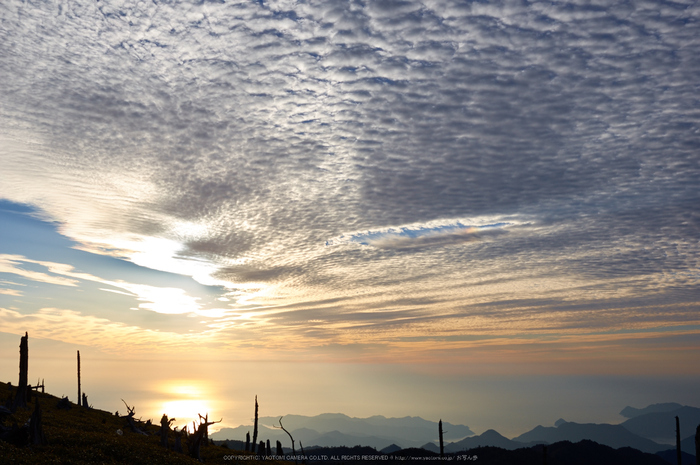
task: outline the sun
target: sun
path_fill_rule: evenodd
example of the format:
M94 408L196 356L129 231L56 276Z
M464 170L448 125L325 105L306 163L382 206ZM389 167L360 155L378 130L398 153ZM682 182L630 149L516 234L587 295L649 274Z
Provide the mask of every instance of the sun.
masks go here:
M175 419L174 426L186 427L191 433L193 428L192 422L199 423L199 415L206 416L211 410L211 404L208 398L209 390L199 383L190 382L182 383L175 382L167 384L162 390L170 399L162 402L161 407L162 413L167 415L169 419Z

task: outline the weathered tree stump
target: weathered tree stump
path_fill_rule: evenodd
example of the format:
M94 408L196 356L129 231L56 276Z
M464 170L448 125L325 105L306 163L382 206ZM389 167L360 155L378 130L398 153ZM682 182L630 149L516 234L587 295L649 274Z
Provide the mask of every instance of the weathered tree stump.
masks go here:
M28 369L28 333L25 331L25 336L21 337L20 349L19 376L19 381L14 402L13 409L14 410L18 407L26 408L27 406Z
M128 415L125 417L121 417L126 419L128 428L133 432L139 434L145 435L147 436L148 434L136 426L136 422L141 420L135 420L135 407L131 407L122 399L127 409Z
M200 451L202 443L207 444L208 426L221 422L223 420L212 422L208 422L208 414L204 417L199 413L200 424L196 428L189 441L189 456L201 461Z
M168 432L170 431L170 427L171 423L175 421L175 419L168 419L167 415L163 414L160 422L161 426L160 431L160 444L167 449L168 447Z
M57 402L56 407L57 408L61 410L70 410L71 408L71 404L68 398L69 397L63 397Z

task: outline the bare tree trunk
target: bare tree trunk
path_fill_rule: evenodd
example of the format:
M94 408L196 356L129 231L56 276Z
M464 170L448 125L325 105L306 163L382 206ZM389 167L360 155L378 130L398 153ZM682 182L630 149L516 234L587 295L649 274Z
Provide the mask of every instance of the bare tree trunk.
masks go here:
M266 454L267 456L271 456L272 455L271 450L270 440L268 438L266 441Z
M246 434L245 451L250 451L250 432L247 432Z
M28 333L25 332L25 336L21 337L20 349L19 376L19 382L13 408L22 407L27 408L28 369Z
M279 428L286 432L289 436L292 444L292 453L295 458L295 464L297 463L294 439L293 438L291 434L291 433L284 428L281 422L281 421L283 417L280 417L279 422Z
M254 428L252 441L253 451L254 453L257 445L258 427L258 407L257 396L256 394L255 401L255 407Z
M283 458L284 454L281 442L278 439L276 442L276 455Z
M78 398L77 403L79 406L82 405L81 384L81 371L80 354L78 349L77 354L77 370L78 392Z
M440 418L439 423L439 439L440 453L440 457L444 457L444 452L443 433L442 422Z
M168 419L167 415L163 414L160 422L161 426L160 433L160 444L167 449L168 447L168 433L170 430L170 425L176 419Z

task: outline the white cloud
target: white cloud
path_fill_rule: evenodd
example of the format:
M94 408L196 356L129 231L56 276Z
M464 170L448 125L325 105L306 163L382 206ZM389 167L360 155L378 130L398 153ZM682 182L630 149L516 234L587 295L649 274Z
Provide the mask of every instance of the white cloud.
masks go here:
M399 296L409 295L419 312L405 318L479 313L467 304L520 300L553 301L536 309L536 320L576 297L589 305L588 319L608 321L597 307L607 298L668 297L680 307L678 318L691 318L686 303L697 301L697 282L683 277L697 273L698 117L696 106L700 12L695 4L653 2L648 5L598 3L410 1L366 4L354 1L172 4L65 2L29 6L14 0L3 2L0 61L0 158L4 164L0 197L36 205L84 250L125 257L143 266L193 276L199 283L228 286L236 306L284 307L339 300L332 306L319 306L310 320L324 320L330 314L369 325L363 305L394 307ZM189 295L180 307L162 303L181 292L154 286L131 289L145 309L182 315L190 310L223 316ZM69 269L34 262L48 271L31 271L6 258L3 269L30 279L69 286L91 278ZM461 228L484 225L468 218L538 219L527 227L507 226L498 237ZM374 247L352 247L348 241L372 238ZM506 324L498 310L490 310L493 320ZM540 286L556 277L565 286ZM372 319L377 328L393 317ZM323 247L329 238L340 247ZM628 314L615 324L630 324Z

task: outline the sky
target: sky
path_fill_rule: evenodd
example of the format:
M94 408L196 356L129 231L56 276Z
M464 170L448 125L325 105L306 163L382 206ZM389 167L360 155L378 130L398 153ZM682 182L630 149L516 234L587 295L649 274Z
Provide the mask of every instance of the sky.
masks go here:
M230 427L250 421L255 394L269 415L340 412L355 416L420 416L513 435L563 417L569 421L619 422L622 407L672 401L700 406L700 269L700 6L697 1L291 1L25 1L9 0L0 3L0 365L3 381L15 381L19 335L30 334L30 378L45 376L50 393L74 395L75 350L82 351L85 389L95 406L116 411L125 399L156 419L165 410L193 416L206 409Z

